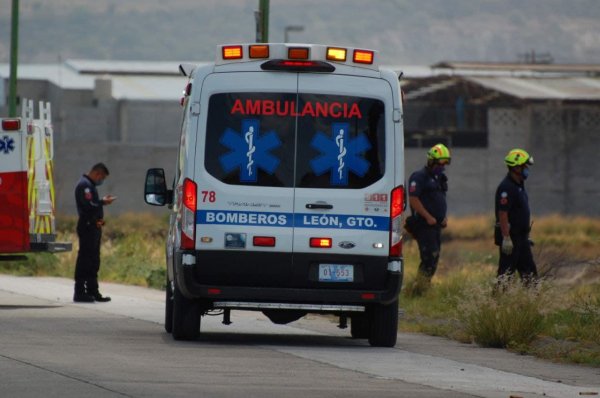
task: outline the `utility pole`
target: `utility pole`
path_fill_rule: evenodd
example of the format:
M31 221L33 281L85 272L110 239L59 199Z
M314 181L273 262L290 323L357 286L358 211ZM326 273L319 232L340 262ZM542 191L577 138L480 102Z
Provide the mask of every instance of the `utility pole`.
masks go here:
M268 43L269 23L269 4L270 0L259 0L259 10L255 12L256 24L256 41L259 43Z
M12 0L12 9L11 32L10 70L9 85L9 104L8 117L16 117L17 79L18 47L18 31L19 9L19 0Z

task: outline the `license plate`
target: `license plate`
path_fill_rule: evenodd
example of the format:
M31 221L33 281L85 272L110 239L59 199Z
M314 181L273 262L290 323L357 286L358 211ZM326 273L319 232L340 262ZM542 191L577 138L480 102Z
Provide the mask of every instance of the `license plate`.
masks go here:
M319 264L319 281L324 282L353 282L354 276L354 270L353 265L339 264Z

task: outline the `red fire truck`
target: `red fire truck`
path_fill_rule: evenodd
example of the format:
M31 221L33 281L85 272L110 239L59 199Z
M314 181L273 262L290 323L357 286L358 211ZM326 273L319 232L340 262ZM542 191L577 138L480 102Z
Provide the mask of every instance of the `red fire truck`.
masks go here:
M34 117L34 101L24 99L22 103L22 116L17 118L2 118L0 133L0 261L3 255L42 251L51 252L71 251L72 244L56 242L55 215L55 196L53 174L53 159L54 153L50 103L39 102L39 119Z

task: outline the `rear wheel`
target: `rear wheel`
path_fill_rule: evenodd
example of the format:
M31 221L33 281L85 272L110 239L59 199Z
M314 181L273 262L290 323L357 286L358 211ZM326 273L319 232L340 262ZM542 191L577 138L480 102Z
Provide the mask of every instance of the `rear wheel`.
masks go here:
M171 287L171 283L167 280L166 286L165 311L165 317L164 328L167 333L172 333L173 325L173 291Z
M174 340L194 340L198 338L200 331L200 307L199 302L185 297L180 291L175 283L173 294L173 312L172 333Z
M393 347L396 343L397 339L398 319L398 299L390 305L376 305L370 308L370 313L371 329L370 331L369 342L371 346L386 347Z

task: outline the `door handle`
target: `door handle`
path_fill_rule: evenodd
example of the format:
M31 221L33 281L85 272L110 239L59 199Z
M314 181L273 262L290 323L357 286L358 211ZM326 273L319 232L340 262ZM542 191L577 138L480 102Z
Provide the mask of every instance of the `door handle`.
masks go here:
M309 203L305 205L307 209L333 209L333 205L325 203Z

